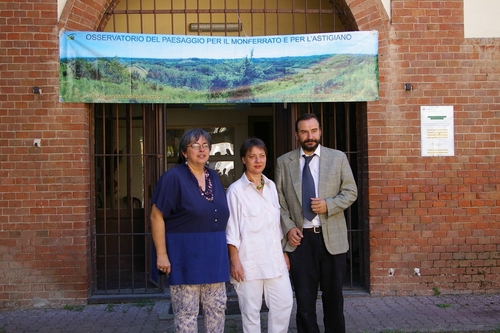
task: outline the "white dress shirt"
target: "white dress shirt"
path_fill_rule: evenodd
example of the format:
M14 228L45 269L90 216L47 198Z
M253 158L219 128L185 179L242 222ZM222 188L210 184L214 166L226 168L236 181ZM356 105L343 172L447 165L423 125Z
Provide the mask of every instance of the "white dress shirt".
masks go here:
M315 193L317 198L318 196L319 172L320 153L320 149L321 145L318 145L317 149L315 150L314 154L316 154L309 163L309 167L314 181L315 187ZM313 228L311 227L321 226L321 222L318 214L313 220L314 221L310 221L304 218L304 223L303 228ZM301 156L300 160L300 164L301 176L302 178L302 171L305 163L305 159L302 155L306 155L301 147L300 149Z
M241 178L232 184L226 192L230 214L226 230L227 242L238 249L239 257L244 270L245 281L274 278L278 277L287 272L281 242L283 235L280 223L280 207L275 183L263 175L265 183L262 194L257 190L255 185L248 180L244 173Z

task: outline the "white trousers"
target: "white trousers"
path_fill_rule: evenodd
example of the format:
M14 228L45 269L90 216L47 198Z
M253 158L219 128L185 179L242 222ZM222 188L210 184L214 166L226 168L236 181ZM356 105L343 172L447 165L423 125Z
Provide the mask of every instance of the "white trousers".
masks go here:
M231 279L238 296L238 301L242 317L242 324L244 333L261 333L260 312L262 305L262 295L264 295L265 303L269 310L268 317L268 333L287 333L293 304L293 294L288 273L285 273L280 277L269 279L259 279L248 281L237 282L233 279Z

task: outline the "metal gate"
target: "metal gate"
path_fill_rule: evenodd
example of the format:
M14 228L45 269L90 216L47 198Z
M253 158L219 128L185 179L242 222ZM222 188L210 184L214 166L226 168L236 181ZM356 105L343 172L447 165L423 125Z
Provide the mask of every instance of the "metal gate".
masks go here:
M163 158L156 153L163 148L163 121L164 110L162 106L147 104L96 104L91 106L94 137L92 148L95 180L93 184L95 219L92 227L94 275L93 295L142 294L163 292L157 277L151 276L151 236L149 222L150 209L148 203L151 196L151 189L159 177L162 168Z

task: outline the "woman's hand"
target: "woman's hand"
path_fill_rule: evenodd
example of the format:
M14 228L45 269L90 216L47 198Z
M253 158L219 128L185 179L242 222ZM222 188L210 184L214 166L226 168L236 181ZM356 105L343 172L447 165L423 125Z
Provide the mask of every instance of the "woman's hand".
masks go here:
M288 252L283 252L285 261L286 263L287 269L290 270L290 262L289 257L287 253Z
M167 253L165 241L165 223L163 217L163 213L155 206L157 205L152 205L151 215L150 213L152 235L154 243L157 253L157 269L165 273L169 274L171 270L171 265Z
M166 274L170 274L171 270L171 264L169 260L168 256L165 252L164 254L161 254L157 255L157 267L158 269Z
M244 281L244 271L243 267L239 258L239 252L237 248L233 245L232 244L228 244L228 249L230 264L230 274L235 280L239 282Z
M239 282L244 281L244 270L239 258L231 258L230 273L233 278L237 281Z

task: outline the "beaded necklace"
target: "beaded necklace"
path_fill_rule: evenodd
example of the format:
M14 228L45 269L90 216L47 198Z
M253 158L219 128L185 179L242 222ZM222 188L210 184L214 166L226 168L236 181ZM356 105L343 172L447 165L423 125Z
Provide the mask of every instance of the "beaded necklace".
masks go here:
M200 192L200 193L206 200L211 202L214 199L212 182L211 181L208 170L204 167L204 174L206 185L206 189L204 192L202 188L198 183L198 188ZM188 167L188 168L193 175L195 175L194 174L189 166Z
M260 185L258 185L256 186L257 190L259 190L263 188L264 184L264 180L262 174L261 177L261 181Z
M263 187L265 183L264 184L264 179L262 175L261 176L261 180L260 185L256 185L256 189L259 190L261 190ZM247 176L247 179L252 183L254 182Z

